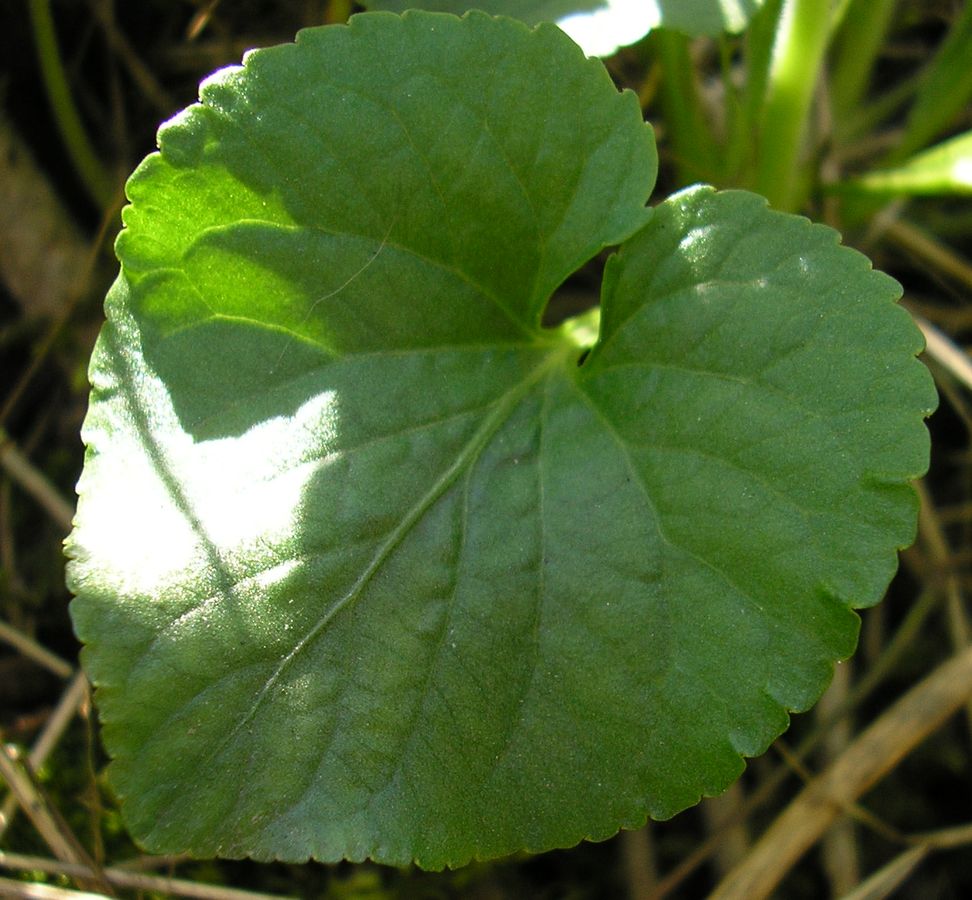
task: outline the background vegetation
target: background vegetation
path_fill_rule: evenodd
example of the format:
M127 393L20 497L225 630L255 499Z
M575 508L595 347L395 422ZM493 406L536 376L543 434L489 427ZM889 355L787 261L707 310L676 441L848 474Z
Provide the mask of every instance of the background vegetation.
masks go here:
M836 2L838 28L798 40L790 93L783 78L759 84L780 4L771 0L747 36L716 40L657 33L607 61L617 84L635 89L658 132L663 161L658 196L698 180L759 188L783 208L798 209L837 228L905 286L905 304L920 318L943 403L931 423L934 445L931 473L918 488L922 503L918 537L884 603L864 615L860 653L839 668L832 690L814 712L802 717L727 795L677 817L599 844L435 874L370 866L294 866L143 858L127 837L101 775L104 763L67 613L60 542L68 531L82 450L78 434L86 403L85 366L101 317L101 303L116 268L110 245L118 227L124 177L153 146L156 125L195 98L199 79L253 47L290 40L298 27L346 19L354 4L332 0L150 0L133 4L103 0L7 0L0 13L0 522L0 774L33 811L18 814L10 796L0 801L0 894L39 889L101 893L232 897L235 889L277 895L334 897L699 897L722 885L726 896L755 896L781 878L780 897L957 897L972 896L972 670L967 602L972 559L971 366L963 348L972 324L972 205L953 164L938 181L883 175L945 138L972 129L972 8L952 0ZM598 262L566 285L557 302L564 312L590 304ZM734 868L754 881L722 881ZM73 866L94 866L101 874L77 874Z

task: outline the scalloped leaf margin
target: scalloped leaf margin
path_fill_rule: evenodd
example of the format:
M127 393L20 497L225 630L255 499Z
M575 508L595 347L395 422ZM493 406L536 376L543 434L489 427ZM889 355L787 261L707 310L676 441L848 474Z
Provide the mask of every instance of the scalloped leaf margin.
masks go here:
M364 860L439 868L523 850L543 851L668 816L723 788L787 726L787 711L811 706L857 638L855 607L877 602L914 530L916 500L908 482L926 467L931 380L916 359L921 336L895 301L900 289L824 227L770 210L754 195L694 188L646 211L657 161L634 96L617 93L605 72L553 27L415 13L369 15L299 35L298 43L256 52L203 85L201 100L160 131L160 150L135 171L118 250L122 264L91 366L92 393L76 529L68 543L72 612L113 760L108 771L133 836L153 851L275 859ZM557 284L606 246L621 243L605 269L599 337L592 316L547 330L539 317Z

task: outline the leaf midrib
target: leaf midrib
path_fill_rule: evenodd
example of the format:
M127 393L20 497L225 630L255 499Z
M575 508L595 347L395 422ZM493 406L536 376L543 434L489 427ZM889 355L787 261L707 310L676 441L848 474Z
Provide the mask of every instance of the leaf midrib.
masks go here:
M558 365L567 365L572 346L565 344L547 355L516 384L499 397L490 413L463 447L452 463L403 517L400 522L385 539L349 590L324 613L279 663L260 690L250 708L217 746L209 753L201 764L209 763L220 755L245 725L252 721L282 675L302 654L341 612L351 607L360 599L364 590L389 557L423 516L455 481L508 419L533 386Z

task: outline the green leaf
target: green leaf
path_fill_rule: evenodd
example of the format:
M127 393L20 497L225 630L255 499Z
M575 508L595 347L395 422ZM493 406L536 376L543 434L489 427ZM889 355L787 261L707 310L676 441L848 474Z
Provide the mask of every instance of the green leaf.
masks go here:
M369 9L401 13L413 9L461 14L475 8L493 15L513 17L532 25L542 22L555 22L590 55L610 56L621 47L635 43L653 29L663 27L680 31L693 36L704 35L712 36L725 32L737 33L745 29L751 17L762 5L765 0L477 0L363 0L362 5Z
M887 196L919 196L964 195L972 194L972 131L968 131L915 156L898 168L874 171L836 186L834 190Z
M895 299L899 288L821 226L768 210L757 196L695 188L646 213L656 154L636 102L555 28L473 16L371 14L301 34L296 44L255 52L204 85L199 103L161 129L160 148L134 174L118 251L122 267L95 352L77 527L69 543L72 611L101 715L112 780L132 835L154 852L444 865L603 838L721 791L787 725L787 711L810 706L857 638L856 607L877 601L914 529L915 499L907 481L925 468L931 380L914 357L921 337ZM605 246L624 242L606 268L599 338L589 347L594 313L550 330L539 319L556 285Z

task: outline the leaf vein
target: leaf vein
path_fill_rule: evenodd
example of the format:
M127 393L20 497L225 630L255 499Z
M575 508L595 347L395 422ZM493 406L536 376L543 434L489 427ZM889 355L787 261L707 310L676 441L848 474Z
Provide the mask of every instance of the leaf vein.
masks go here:
M349 590L331 606L280 661L259 691L248 711L209 755L210 760L216 757L256 715L283 674L341 612L355 604L377 572L414 526L477 454L513 411L532 385L554 364L560 361L560 356L552 354L539 364L519 383L506 392L496 403L492 412L466 444L452 463L412 507L408 510L399 523L382 543Z

